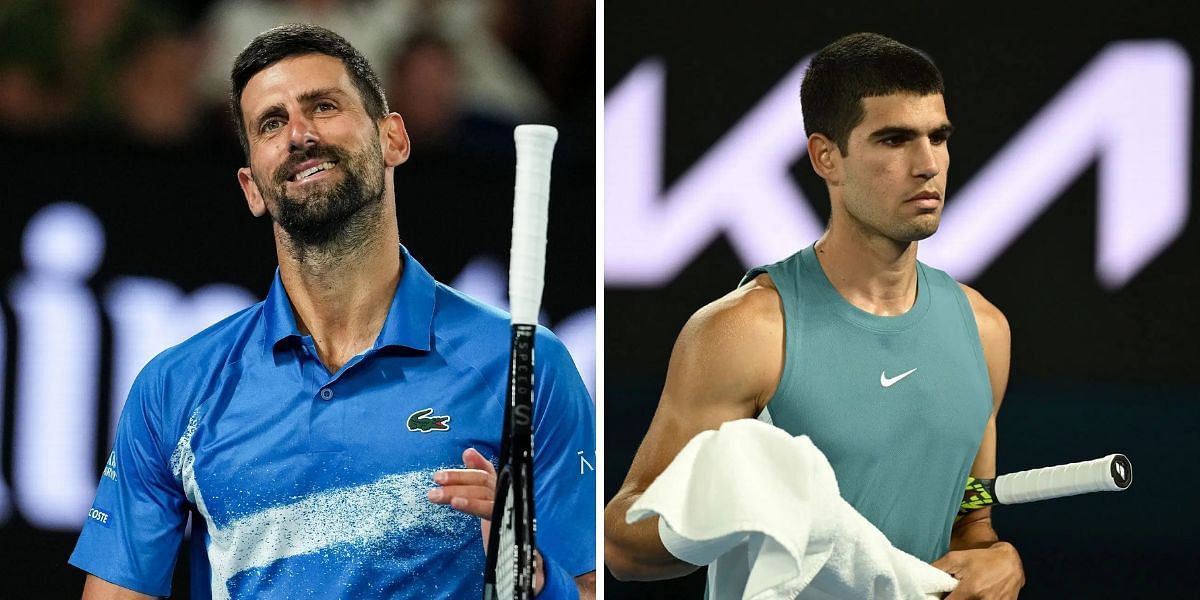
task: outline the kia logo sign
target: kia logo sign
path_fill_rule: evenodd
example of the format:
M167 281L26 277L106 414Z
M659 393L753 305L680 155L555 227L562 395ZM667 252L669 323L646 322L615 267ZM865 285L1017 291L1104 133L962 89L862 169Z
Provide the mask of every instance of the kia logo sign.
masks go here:
M1181 233L1189 208L1189 185L1192 67L1188 55L1171 41L1116 42L1103 50L963 187L950 190L939 234L921 243L921 259L967 282L978 276L1095 160L1098 164L1096 277L1107 289L1120 289ZM807 149L798 91L807 61L799 63L729 132L666 191L661 182L664 66L651 59L640 64L607 95L605 105L605 285L652 288L667 283L717 236L723 234L746 267L778 261L818 238L824 229L788 170Z

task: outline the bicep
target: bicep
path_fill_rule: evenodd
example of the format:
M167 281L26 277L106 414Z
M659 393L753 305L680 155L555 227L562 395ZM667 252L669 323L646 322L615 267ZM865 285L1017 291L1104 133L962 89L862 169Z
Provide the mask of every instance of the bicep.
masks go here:
M82 596L82 600L151 600L155 597L139 593L119 586L92 575L88 575L85 584Z
M624 483L605 509L605 561L617 579L658 579L682 576L697 568L670 555L659 538L656 518L629 525L625 523L626 512L693 437L702 431L719 428L723 422L755 416L775 388L782 368L782 317L777 293L760 287L743 288L694 314L682 331L673 350L662 395L646 435L636 453Z
M641 492L665 469L687 442L702 431L716 429L726 422L756 416L777 385L782 366L782 321L768 297L731 308L718 307L707 313L703 310L692 318L681 333L673 350L663 391L646 435L636 454L623 491Z

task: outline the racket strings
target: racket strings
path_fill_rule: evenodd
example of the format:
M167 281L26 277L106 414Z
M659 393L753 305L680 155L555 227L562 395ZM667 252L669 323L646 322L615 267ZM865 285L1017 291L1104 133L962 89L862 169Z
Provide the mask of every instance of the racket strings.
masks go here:
M497 548L496 579L496 589L498 597L506 599L514 598L519 559L518 557L514 524L513 493L511 485L507 491L499 532L500 536Z

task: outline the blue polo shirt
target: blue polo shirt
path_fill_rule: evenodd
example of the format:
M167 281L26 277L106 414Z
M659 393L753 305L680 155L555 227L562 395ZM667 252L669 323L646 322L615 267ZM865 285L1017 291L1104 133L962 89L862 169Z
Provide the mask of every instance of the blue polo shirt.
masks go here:
M509 356L509 316L439 283L401 247L404 270L376 344L332 374L319 362L312 338L300 333L278 272L266 300L232 316L154 358L136 379L120 419L115 444L70 563L107 581L145 594L168 596L174 564L191 513L193 598L480 598L485 560L479 519L427 500L434 470L461 467L462 450L472 446L494 462L498 460ZM535 491L538 548L573 577L595 570L595 472L582 459L595 457L595 408L564 345L547 330L539 327L535 350Z

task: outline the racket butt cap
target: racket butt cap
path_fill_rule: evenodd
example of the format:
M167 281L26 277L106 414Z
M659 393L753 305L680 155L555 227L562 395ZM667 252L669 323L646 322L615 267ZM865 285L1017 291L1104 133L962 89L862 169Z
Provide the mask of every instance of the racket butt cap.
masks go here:
M1128 458L1122 454L1114 454L1110 463L1110 473L1114 482L1119 488L1123 490L1129 487L1132 481L1132 465Z

